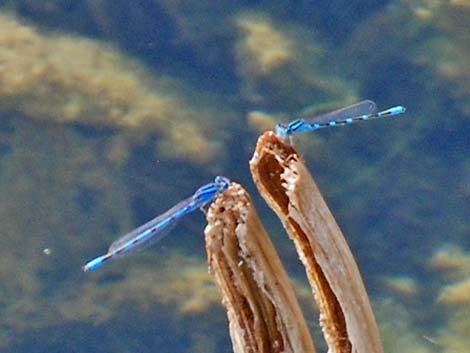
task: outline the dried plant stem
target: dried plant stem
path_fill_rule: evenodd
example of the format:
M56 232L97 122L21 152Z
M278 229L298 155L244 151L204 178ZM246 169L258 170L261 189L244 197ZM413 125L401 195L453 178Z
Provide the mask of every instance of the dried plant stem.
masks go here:
M311 337L294 293L293 288L273 246L258 217L248 194L240 185L233 183L229 189L212 204L207 215L208 224L205 231L209 268L223 296L223 303L227 309L231 339L235 353L279 352L306 353L315 352Z
M360 273L346 241L342 233L309 172L292 146L280 140L270 131L260 137L253 157L250 163L253 178L262 196L279 217L288 233L289 237L293 240L300 258L304 266L317 303L320 311L320 322L330 353L382 353L383 349L375 320Z

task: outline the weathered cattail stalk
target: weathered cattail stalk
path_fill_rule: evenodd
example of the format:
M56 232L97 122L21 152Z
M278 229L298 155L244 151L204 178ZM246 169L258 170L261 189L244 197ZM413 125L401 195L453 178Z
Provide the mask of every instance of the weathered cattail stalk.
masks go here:
M292 146L280 140L271 132L267 132L259 138L255 152L250 164L252 175L261 195L278 216L293 242L304 266L317 303L320 311L320 322L330 353L382 353L383 349L375 320L360 273L346 241L342 233L309 172Z
M289 279L269 238L258 217L248 194L240 185L233 183L212 205L207 214L208 225L205 230L209 268L221 293L228 314L230 334L235 353L269 353L273 352L298 353L315 353L312 340Z

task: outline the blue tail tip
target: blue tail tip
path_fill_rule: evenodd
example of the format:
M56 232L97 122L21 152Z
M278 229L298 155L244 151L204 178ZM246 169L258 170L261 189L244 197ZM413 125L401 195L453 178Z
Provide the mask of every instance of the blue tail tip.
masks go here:
M83 266L82 269L84 272L88 272L98 267L103 263L103 259L101 256L90 261Z
M405 112L406 111L406 107L399 105L401 106L397 106L390 109L390 110L393 115L397 114L401 114Z

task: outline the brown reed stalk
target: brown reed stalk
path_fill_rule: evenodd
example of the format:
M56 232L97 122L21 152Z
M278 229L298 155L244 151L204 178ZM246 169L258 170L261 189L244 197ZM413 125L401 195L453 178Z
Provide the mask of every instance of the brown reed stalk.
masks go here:
M289 279L271 242L258 217L248 194L240 185L234 183L212 204L207 215L208 224L205 231L209 268L221 293L228 314L230 335L235 353L315 353L311 337Z
M312 177L296 151L291 145L280 140L271 132L266 132L259 139L250 166L253 178L261 195L278 216L292 241L306 270L307 276L320 312L320 322L329 351L333 353L384 353L375 319L371 307L361 276L353 256L343 235Z

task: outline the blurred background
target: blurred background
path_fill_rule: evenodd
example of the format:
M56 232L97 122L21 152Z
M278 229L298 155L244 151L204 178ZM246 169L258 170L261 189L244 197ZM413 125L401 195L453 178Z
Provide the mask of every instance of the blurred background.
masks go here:
M297 2L271 1L211 1L0 0L0 351L10 352L232 352L226 316L218 293L207 271L203 233L205 222L202 213L190 214L165 240L138 255L111 262L89 274L80 269L87 260L104 253L113 240L171 207L219 174L241 183L250 191L259 212L295 284L319 352L325 350L312 297L296 253L277 220L259 198L247 166L259 134L295 117L338 108L365 99L373 99L381 110L400 103L408 108L405 115L305 134L294 140L345 234L361 270L388 353L465 353L470 345L470 224L468 214L470 195L470 91L469 0L425 0Z

